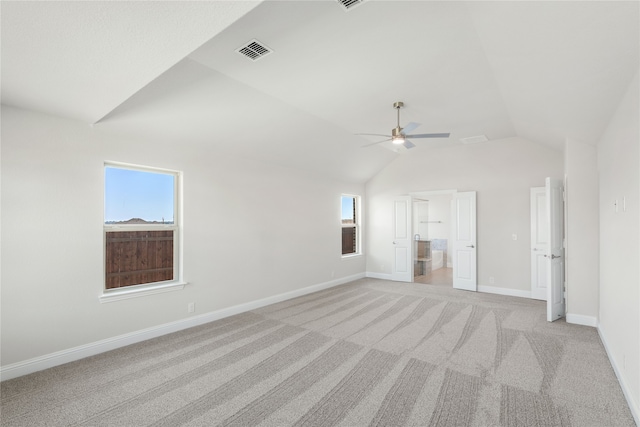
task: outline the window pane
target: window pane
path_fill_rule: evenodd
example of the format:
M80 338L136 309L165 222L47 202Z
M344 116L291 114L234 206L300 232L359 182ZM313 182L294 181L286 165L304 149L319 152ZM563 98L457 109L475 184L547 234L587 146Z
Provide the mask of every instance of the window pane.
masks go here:
M176 207L177 175L171 172L153 171L142 168L138 169L105 165L105 290L176 280L178 273L176 255L178 230L176 226ZM136 225L126 230L126 226L113 228L113 224ZM159 228L159 224L170 224Z
M341 211L342 233L342 255L358 253L357 242L358 239L357 234L357 225L359 221L357 214L357 197L343 195L341 198Z
M173 260L174 230L163 230L161 231L119 231L106 233L105 280L105 289L111 289L149 283L173 280L174 270Z
M174 196L175 176L171 174L126 169L114 167L105 167L105 223L109 224L118 223L131 223L135 224L156 223L165 223L172 224L174 220Z
M342 255L356 253L356 227L342 227Z
M356 222L355 211L356 205L354 197L346 196L342 196L342 207L341 212L342 224L355 224Z

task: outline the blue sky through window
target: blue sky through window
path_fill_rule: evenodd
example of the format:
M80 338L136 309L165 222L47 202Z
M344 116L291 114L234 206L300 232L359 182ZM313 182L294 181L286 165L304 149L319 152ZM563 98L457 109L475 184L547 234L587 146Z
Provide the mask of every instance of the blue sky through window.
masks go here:
M355 201L353 197L349 196L342 196L342 215L341 217L343 221L345 220L349 220L353 221L353 210L354 203Z
M105 222L111 222L126 221L133 218L140 218L149 222L159 222L172 223L174 219L174 184L175 176L171 174L142 171L106 166L105 171Z

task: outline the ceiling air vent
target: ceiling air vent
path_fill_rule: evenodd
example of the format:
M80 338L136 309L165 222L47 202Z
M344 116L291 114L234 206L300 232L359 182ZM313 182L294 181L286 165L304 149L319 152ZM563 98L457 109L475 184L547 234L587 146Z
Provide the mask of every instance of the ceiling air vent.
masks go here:
M363 3L366 0L337 0L339 4L343 6L346 11L347 11Z
M236 51L246 57L252 60L252 61L256 61L261 58L273 52L273 51L262 43L254 39L250 41L238 49Z
M488 141L488 138L484 135L480 135L476 136L459 139L464 144L470 144L484 142Z

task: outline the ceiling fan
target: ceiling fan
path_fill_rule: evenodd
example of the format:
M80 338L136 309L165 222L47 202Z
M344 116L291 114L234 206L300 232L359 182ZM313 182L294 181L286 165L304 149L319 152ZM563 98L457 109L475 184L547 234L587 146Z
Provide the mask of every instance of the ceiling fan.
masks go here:
M390 135L360 133L356 135L362 135L383 136L389 138L387 139L362 146L367 147L389 141L396 145L403 145L407 150L416 146L407 138L448 138L451 133L439 133L417 134L406 134L417 128L420 124L412 122L408 123L404 128L400 127L400 109L404 106L404 102L398 101L393 104L393 106L397 111L397 126L392 129L391 135Z

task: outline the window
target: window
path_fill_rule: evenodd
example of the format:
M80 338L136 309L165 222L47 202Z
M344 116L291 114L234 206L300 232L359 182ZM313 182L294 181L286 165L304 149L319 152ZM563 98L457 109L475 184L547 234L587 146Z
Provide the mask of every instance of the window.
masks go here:
M117 164L105 164L105 209L104 214L105 268L105 289L106 293L119 289L154 284L169 284L178 280L179 274L178 237L179 173L171 171Z
M358 254L360 250L359 245L359 196L342 195L341 200L341 214L342 236L342 255Z

